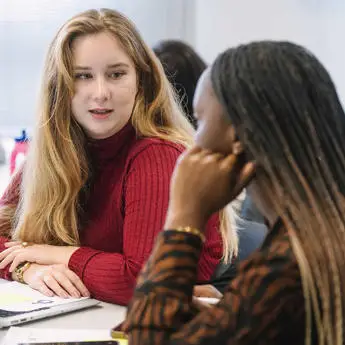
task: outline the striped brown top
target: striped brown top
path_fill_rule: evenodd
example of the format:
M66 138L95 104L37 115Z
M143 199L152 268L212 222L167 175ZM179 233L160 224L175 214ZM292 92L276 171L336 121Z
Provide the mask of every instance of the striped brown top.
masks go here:
M157 240L154 251L139 278L134 297L129 307L127 317L123 328L129 335L131 345L149 345L236 344L303 344L305 339L304 300L299 269L291 247L287 231L279 221L268 235L261 249L240 265L236 278L232 280L219 304L199 312L192 305L192 290L197 278L197 262L203 245L198 237L174 231L163 232Z

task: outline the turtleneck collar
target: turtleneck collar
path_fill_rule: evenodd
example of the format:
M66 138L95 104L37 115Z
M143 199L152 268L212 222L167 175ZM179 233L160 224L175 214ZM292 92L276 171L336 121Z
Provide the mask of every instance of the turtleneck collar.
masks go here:
M136 134L130 120L120 131L109 137L104 139L88 139L88 145L89 151L93 159L98 163L104 162L112 160L120 153L123 148L132 141Z

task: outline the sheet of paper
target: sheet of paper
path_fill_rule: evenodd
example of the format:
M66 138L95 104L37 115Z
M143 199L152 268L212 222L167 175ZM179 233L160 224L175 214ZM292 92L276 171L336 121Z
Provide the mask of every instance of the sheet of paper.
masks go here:
M110 330L106 329L59 329L45 329L22 327L11 327L8 331L3 341L2 345L13 345L17 344L21 342L42 342L40 343L49 342L66 342L89 341L93 341L112 340L110 334ZM119 345L127 345L129 342L125 339L116 339L119 343Z
M9 283L0 284L0 309L11 311L31 311L39 309L43 307L50 307L73 302L74 302L80 299L71 298L65 299L57 297L48 297L35 290L31 289L29 286L15 282L7 282Z
M197 297L197 298L199 301L204 302L210 304L216 304L221 300L217 298L203 297Z

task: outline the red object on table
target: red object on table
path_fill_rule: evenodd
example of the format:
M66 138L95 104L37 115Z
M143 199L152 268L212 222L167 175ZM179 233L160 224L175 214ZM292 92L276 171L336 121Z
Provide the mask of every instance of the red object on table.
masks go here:
M17 161L18 155L23 154L25 157L28 151L29 143L27 135L25 130L23 130L21 136L14 139L15 140L15 144L10 157L10 174L12 175L15 171L17 167Z

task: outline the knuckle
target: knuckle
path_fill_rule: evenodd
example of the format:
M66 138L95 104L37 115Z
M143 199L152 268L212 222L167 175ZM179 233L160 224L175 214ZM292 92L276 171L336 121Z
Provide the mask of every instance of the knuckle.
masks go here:
M64 276L61 272L57 271L55 272L54 273L54 278L59 281L63 280Z
M45 273L48 274L53 274L54 270L53 266L48 266L46 269Z
M47 289L44 285L44 287L38 289L40 292L46 296L50 296L50 294L48 288Z
M43 293L46 294L47 289L46 285L42 282L40 282L33 288L37 290L38 290Z
M19 260L23 260L25 257L25 253L22 252L18 254L15 259Z
M201 159L198 157L195 156L191 157L188 163L191 165L193 165L195 168L198 164L202 163Z
M43 281L41 281L37 282L37 286L36 284L37 289L40 289L41 290L46 288L46 286Z
M70 279L74 284L79 283L80 280L78 276L74 274L70 274L69 277Z
M53 267L58 270L61 271L65 271L67 267L63 264L55 264L51 267Z
M43 281L47 283L50 283L55 279L49 274L43 276Z
M205 159L205 163L210 164L214 164L216 161L216 157L213 155L208 155L210 156L206 156Z

